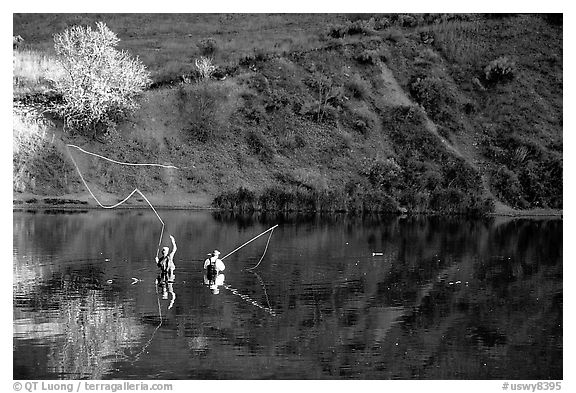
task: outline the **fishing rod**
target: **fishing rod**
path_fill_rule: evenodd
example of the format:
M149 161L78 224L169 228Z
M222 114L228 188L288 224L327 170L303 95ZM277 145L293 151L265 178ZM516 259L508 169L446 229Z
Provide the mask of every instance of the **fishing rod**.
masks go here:
M250 240L246 242L237 248L220 259L221 260L223 260L234 253L242 248L248 244L252 242L262 236L266 233L273 230L277 227L278 227L278 224L276 224L276 225L268 229Z

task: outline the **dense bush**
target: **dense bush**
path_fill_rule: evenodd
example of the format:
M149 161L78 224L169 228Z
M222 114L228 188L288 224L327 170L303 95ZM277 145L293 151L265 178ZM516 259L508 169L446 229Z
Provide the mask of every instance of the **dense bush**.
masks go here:
M525 199L529 202L531 207L556 208L562 208L562 192L563 188L562 181L562 167L560 162L556 161L551 161L539 163L534 161L530 161L523 166L519 171L518 178L522 187Z
M269 162L272 158L274 154L274 151L264 136L259 130L255 129L250 129L246 135L246 142L248 147L250 151L253 155L258 155L265 162Z
M201 83L203 84L183 85L179 86L177 92L177 103L179 107L179 114L183 117L183 121L186 125L184 130L188 136L199 142L205 143L211 138L222 135L226 130L228 126L223 108L227 104L228 98L226 93L222 87L217 85Z
M486 81L490 83L496 83L506 81L513 79L514 75L516 71L516 67L515 63L505 56L502 56L490 62L484 69L484 76Z
M103 22L97 22L95 31L90 27L74 26L54 36L55 48L58 58L66 72L63 77L55 81L56 88L63 94L63 102L55 106L55 112L61 116L68 127L85 131L91 131L93 136L106 131L110 125L123 118L138 107L137 97L151 82L148 71L138 58L133 58L126 52L115 49L120 39Z
M54 143L54 137L53 130L54 124L41 115L39 111L15 104L13 108L13 136L12 141L13 153L12 157L13 161L12 170L13 190L19 192L27 192L48 195L61 195L70 192L81 182L75 174L75 169L69 159L57 147Z
M331 122L337 117L337 107L342 106L343 98L341 88L335 84L334 80L329 76L319 71L315 71L304 79L304 82L310 89L313 100L304 101L299 109L300 114L311 117L318 122Z
M472 216L481 216L491 212L494 210L494 201L489 198L485 198L479 193L471 193L464 190L461 190L450 188L440 189L433 192L430 197L430 210L437 212L441 212L471 215Z
M212 205L223 209L230 210L235 210L244 212L247 211L251 211L255 210L257 198L254 192L243 187L241 187L236 191L232 192L232 191L220 194L213 201Z
M359 100L363 100L369 97L371 90L370 84L364 79L359 74L355 73L344 83L344 88L346 93L351 96Z
M361 34L370 35L375 33L375 21L372 17L368 20L358 19L352 21L348 21L342 25L332 25L328 27L327 35L332 38L342 38L347 35L351 36Z
M365 165L366 176L373 187L377 189L387 190L389 192L398 186L398 184L401 179L402 169L393 157L383 160L374 160L372 163Z
M349 107L348 110L349 115L344 118L351 124L352 128L357 130L365 137L369 136L370 132L377 127L378 119L377 115L367 106L362 106L358 107Z
M490 186L491 190L497 198L515 208L524 208L528 207L528 203L524 200L522 187L516 174L504 166L502 166L492 171L490 177Z
M215 54L217 50L217 43L215 39L213 38L205 38L198 41L197 46L199 49L201 55L205 57L213 57Z
M503 134L483 142L482 147L482 153L498 165L497 169L493 171L490 186L494 194L515 207L522 208L534 208L539 207L562 208L563 172L563 165L561 153L549 151L538 144L516 134ZM507 168L501 171L500 168Z
M445 81L437 77L429 76L422 77L414 77L409 86L410 93L419 104L423 106L427 113L433 120L440 121L448 119L451 117L452 105L454 105L454 100L449 90Z
M397 20L397 24L402 27L414 27L418 25L418 20L415 16L407 14L399 14Z
M357 189L349 193L339 189L331 190L320 190L298 187L284 187L273 186L265 188L257 197L253 193L242 188L234 192L224 193L215 198L212 206L228 210L247 211L290 212L336 212L375 213L398 213L398 205L396 201L383 191L375 190L366 191L361 189Z
M418 56L415 59L415 64L420 66L427 67L431 66L439 62L440 58L438 54L431 48L424 48L418 52Z
M381 56L379 52L375 50L362 50L360 51L354 55L354 59L359 63L365 65L376 65L381 60Z
M383 30L389 27L390 27L391 23L389 19L386 17L382 16L375 19L374 25L374 29L378 31Z

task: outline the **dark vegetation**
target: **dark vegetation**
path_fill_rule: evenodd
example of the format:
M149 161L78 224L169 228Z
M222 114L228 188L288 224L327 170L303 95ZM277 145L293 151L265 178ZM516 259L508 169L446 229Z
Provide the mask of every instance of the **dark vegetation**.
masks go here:
M30 28L40 17L33 15L14 15L14 33L25 37L30 48L50 53L49 36L72 24L104 20L121 40L119 46L138 56L151 72L153 81L141 112L132 121L154 130L158 138L139 136L119 123L112 155L128 150L133 161L155 160L147 146L186 170L181 171L175 185L182 190L200 189L214 196L213 206L238 211L271 210L285 211L374 212L429 212L483 214L493 211L497 204L519 209L562 209L562 17L551 15L431 14L286 15L97 15L45 17L45 33ZM132 182L111 172L99 183L110 192L128 188ZM200 56L210 57L217 68L210 79L202 79L193 62ZM149 175L148 189L162 188L170 184L163 174ZM34 96L34 87L21 76L14 86L26 87L27 96ZM166 123L165 131L158 131L158 121ZM250 26L257 26L266 33L257 33ZM136 139L142 147L131 151ZM48 95L44 87L37 95Z

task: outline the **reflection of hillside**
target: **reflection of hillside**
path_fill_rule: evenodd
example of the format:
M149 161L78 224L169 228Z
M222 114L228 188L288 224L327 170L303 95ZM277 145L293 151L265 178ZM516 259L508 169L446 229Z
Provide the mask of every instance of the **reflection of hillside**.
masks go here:
M332 291L310 289L312 296L302 293L283 302L289 304L285 315L294 336L282 346L289 352L318 354L318 359L326 373L333 376L384 378L501 378L513 376L535 378L561 378L562 337L561 320L562 267L558 252L561 248L561 221L545 223L549 236L548 241L528 242L535 229L529 222L519 223L493 231L482 225L469 227L469 231L454 232L451 238L446 230L434 241L435 232L429 232L433 227L403 235L402 239L411 239L409 248L403 246L410 240L402 240L394 253L384 255L384 260L393 261L388 272L372 269L359 275L361 279L346 285L325 283ZM523 351L536 351L536 348L548 348L544 353L533 353L529 364L524 367L515 367L508 357L521 358ZM512 257L494 258L492 248L500 239L507 239L506 249ZM471 244L464 251L456 252L456 244Z
M124 357L124 350L139 340L144 331L133 314L130 305L122 302L113 295L96 288L98 285L96 280L86 280L90 276L84 272L76 275L55 276L43 286L28 294L26 299L18 293L14 294L21 299L14 311L14 339L25 340L20 345L20 351L40 352L46 351L45 360L40 365L27 362L33 354L22 357L14 355L14 378L26 378L28 374L37 377L41 374L45 379L55 374L60 378L78 379L83 378L99 379L112 370L114 363ZM41 342L41 346L26 345ZM89 281L93 284L90 290Z
M562 336L561 323L562 281L560 221L537 224L536 228L528 221L494 229L482 222L445 229L433 224L411 227L409 233L388 237L383 256L377 261L334 251L331 244L366 241L372 235L361 229L353 234L342 230L328 230L291 236L282 247L289 248L301 245L304 257L312 260L307 265L285 264L287 281L277 285L271 298L283 321L277 331L248 334L251 340L266 348L270 339L278 349L277 355L305 357L322 368L324 377L419 378L561 378ZM548 349L543 353L533 353L529 363L510 363L510 357L520 360L524 351L537 351L536 347ZM539 238L540 230L545 230L544 241L528 242L529 237ZM339 260L354 257L362 261L359 265ZM503 251L511 257L496 256ZM330 263L334 269L322 269Z
M263 251L257 244L227 258L226 283L251 302L225 290L215 297L203 284L199 261L215 246L226 252L269 227L269 223L216 221L209 213L160 212L178 241L176 299L173 309L167 310L168 300L161 300L162 323L159 327L158 300L154 292L155 267L149 265L155 251L154 216L135 212L111 213L80 223L62 221L70 242L58 241L60 255L81 255L86 249L95 259L57 264L39 257L15 258L15 336L46 346L19 344L20 349L33 351L32 359L48 359L48 366L61 373L72 372L95 378L218 378L562 378L562 222L521 220L495 225L490 221L425 218L390 218L380 222L338 218L326 221L287 222L275 230L266 258L258 270L267 292L258 278L241 270L254 264ZM41 232L32 231L15 237L15 244L32 252ZM15 370L25 373L22 362L15 353ZM270 305L274 314L250 304ZM130 287L133 275L145 281ZM108 277L115 280L110 287L105 284ZM43 311L44 319L33 311Z

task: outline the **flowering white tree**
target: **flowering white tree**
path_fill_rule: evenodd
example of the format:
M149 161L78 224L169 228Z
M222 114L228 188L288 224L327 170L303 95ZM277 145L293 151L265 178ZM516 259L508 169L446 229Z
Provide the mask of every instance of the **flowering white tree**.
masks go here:
M55 48L58 58L66 72L64 77L54 81L57 90L62 93L63 101L55 105L56 112L61 116L68 127L86 132L91 131L94 137L138 107L137 97L151 82L150 75L139 59L131 57L127 52L115 49L120 39L102 22L97 22L95 30L88 26L74 26L54 36Z

